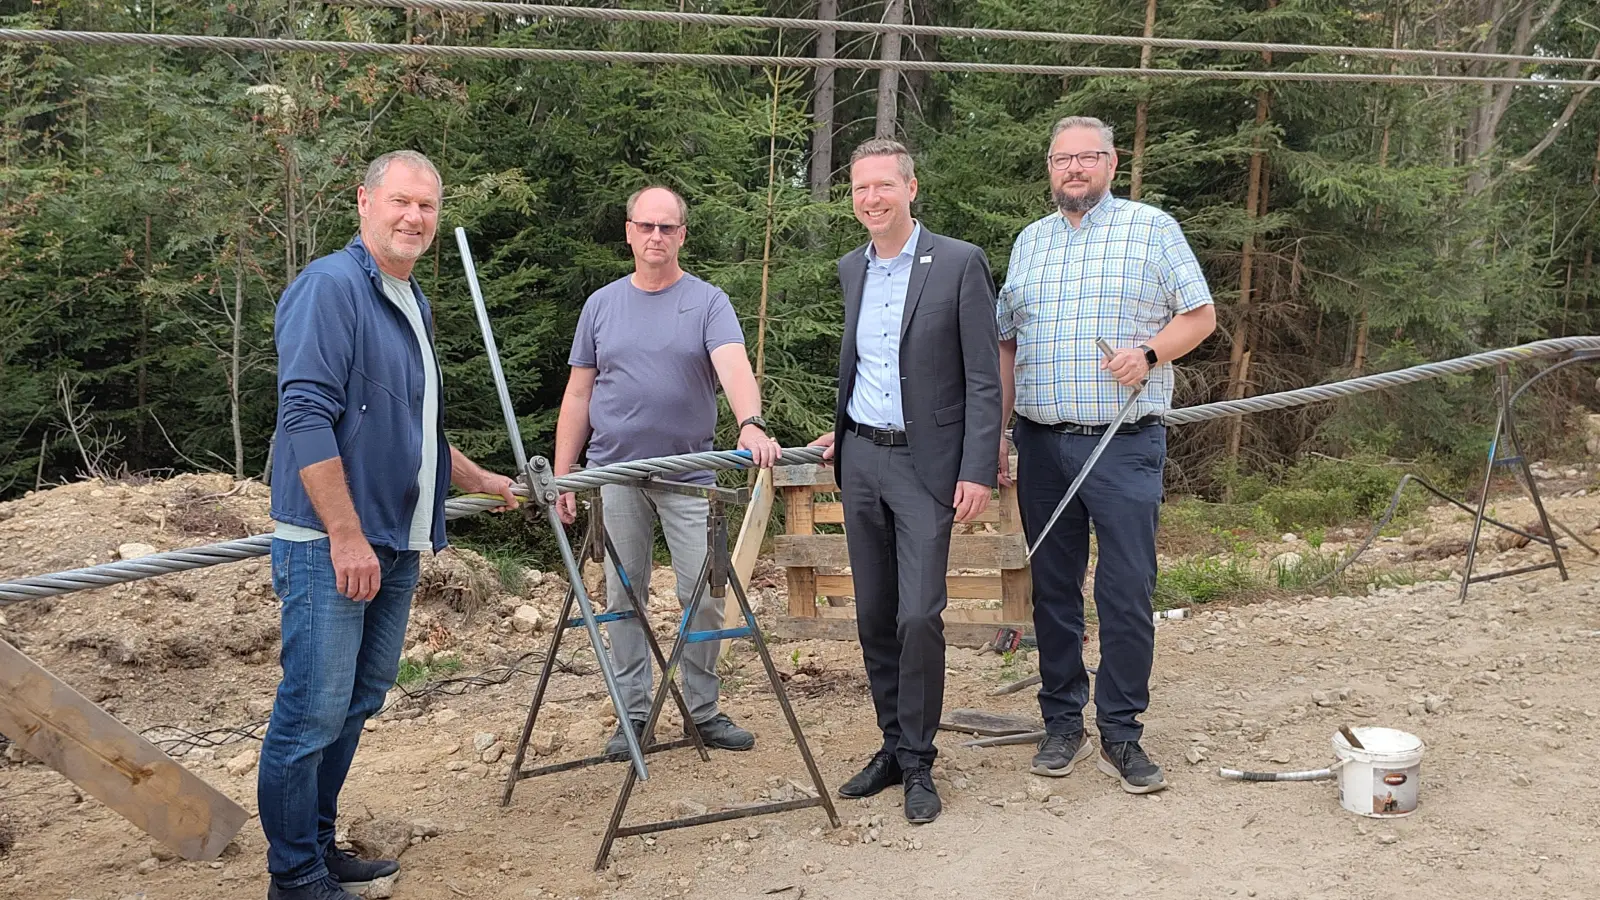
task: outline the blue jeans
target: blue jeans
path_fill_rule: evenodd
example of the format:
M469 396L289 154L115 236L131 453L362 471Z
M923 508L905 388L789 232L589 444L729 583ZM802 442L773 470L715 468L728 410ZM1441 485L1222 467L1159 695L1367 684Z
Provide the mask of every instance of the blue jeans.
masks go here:
M1047 730L1061 732L1082 729L1082 712L1089 698L1090 680L1081 656L1085 624L1083 588L1089 557L1089 535L1091 522L1099 549L1094 595L1099 627L1101 660L1094 686L1097 726L1103 742L1140 741L1143 729L1137 718L1148 708L1155 635L1151 602L1157 578L1156 540L1163 489L1166 438L1164 426L1154 425L1114 437L1031 561L1035 630L1038 642L1041 683L1039 702ZM1060 433L1020 417L1013 432L1018 454L1019 506L1026 537L1031 546L1101 437Z
M258 773L258 803L262 828L269 842L268 869L281 888L293 888L318 880L327 874L323 856L333 844L338 799L366 720L378 711L396 678L419 567L419 552L373 547L381 568L381 588L373 601L355 602L338 593L328 538L307 542L271 541L272 585L282 604L282 678L262 747Z

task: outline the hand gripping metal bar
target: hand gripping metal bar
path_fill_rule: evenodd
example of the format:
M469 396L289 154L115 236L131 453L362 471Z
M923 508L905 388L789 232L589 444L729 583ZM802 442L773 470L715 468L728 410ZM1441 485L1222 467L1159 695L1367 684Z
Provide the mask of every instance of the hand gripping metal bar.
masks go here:
M1148 377L1133 388L1131 394L1123 404L1057 506L1028 551L1026 556L1030 560L1053 526L1073 499L1095 464L1133 409L1148 381ZM1115 353L1104 340L1097 338L1097 346L1108 361Z
M525 454L516 417L503 371L465 230L458 227L455 234L495 382L515 459L529 492L530 499L543 510L556 537L571 587L614 708L619 711L627 708L596 619L596 615L582 578L582 573L557 510L558 493L550 466L544 458L538 457L530 463ZM641 781L648 780L643 751L637 736L631 728L622 728L635 772Z

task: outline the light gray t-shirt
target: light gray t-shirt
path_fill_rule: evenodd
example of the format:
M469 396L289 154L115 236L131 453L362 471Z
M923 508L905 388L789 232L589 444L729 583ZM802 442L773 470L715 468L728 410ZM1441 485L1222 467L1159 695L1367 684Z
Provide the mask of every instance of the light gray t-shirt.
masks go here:
M588 410L592 432L588 450L588 464L597 465L712 450L717 414L717 379L709 353L724 344L744 342L741 325L725 291L686 273L670 287L652 293L638 289L627 276L596 291L586 302L578 323L568 364L598 370ZM678 480L712 483L713 471L675 475Z
M431 425L437 420L439 404L438 377L436 363L422 318L420 307L408 281L396 278L380 270L387 298L403 312L411 325L421 351L424 373L422 456L417 479L419 495L411 522L407 549L422 551L432 548L432 522L438 449L437 430ZM273 535L286 540L303 542L321 539L327 536L324 531L277 522Z

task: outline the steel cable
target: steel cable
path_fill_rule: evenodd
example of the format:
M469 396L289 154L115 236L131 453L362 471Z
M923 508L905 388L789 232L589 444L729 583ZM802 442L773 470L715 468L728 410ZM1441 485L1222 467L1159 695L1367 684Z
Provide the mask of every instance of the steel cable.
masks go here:
M1313 387L1172 410L1163 417L1170 424L1190 424L1229 416L1277 410L1374 391L1448 375L1461 374L1501 364L1578 353L1600 353L1600 336L1578 336L1550 339ZM0 583L0 606L265 555L270 551L271 536L266 534L234 541L177 550L134 559ZM748 451L710 451L701 453L628 462L587 469L554 480L561 491L580 491L654 475L749 467ZM470 515L502 505L498 498L456 497L446 502L447 520ZM821 448L785 448L778 463L785 466L820 462Z
M885 61L876 59L830 58L441 45L222 36L11 29L0 29L0 43L184 48L252 52L299 52L353 55L394 55L444 59L461 58L563 62L807 68L1048 75L1053 76L1125 76L1278 82L1515 85L1593 89L1600 80L1495 76L1463 76L1387 73L1228 70L1010 64L914 60Z
M330 0L330 4L349 7L404 9L560 19L702 25L720 27L763 28L868 33L950 38L1147 47L1162 49L1203 49L1236 52L1355 56L1381 58L1516 63L1535 65L1600 65L1600 59L1375 47L1345 46L1083 34L1002 29L775 17L567 6L478 0Z

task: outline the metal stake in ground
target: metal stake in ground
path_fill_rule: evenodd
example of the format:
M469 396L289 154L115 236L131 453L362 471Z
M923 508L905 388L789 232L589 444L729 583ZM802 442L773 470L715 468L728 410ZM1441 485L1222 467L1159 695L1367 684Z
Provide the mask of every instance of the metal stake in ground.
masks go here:
M554 487L553 474L546 460L537 457L531 466L524 451L516 416L511 401L465 231L458 227L455 234L488 356L518 469L529 491L530 500L543 510L556 536L574 598L577 603L614 709L620 712L626 709L615 673L600 632L595 613L582 578L582 573L556 508L559 493ZM634 768L640 780L648 779L642 747L632 728L622 728Z
M1026 556L1030 560L1053 526L1073 499L1095 464L1133 409L1147 383L1147 379L1131 389L1132 393L1121 407L1050 517L1028 551ZM1096 343L1105 358L1109 360L1115 353L1103 339L1097 339Z

